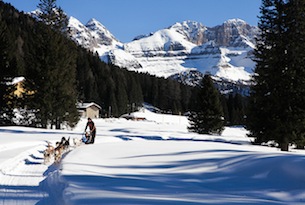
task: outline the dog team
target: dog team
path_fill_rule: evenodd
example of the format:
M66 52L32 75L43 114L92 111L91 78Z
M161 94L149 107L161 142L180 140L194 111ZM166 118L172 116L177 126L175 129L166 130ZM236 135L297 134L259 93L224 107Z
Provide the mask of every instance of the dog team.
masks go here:
M44 163L46 164L50 162L52 158L54 158L54 162L58 163L62 157L63 153L69 150L70 144L70 137L67 139L64 137L63 136L60 142L56 142L56 147L52 146L50 142L48 142L46 150L44 152Z
M47 147L44 153L44 162L45 164L49 162L53 157L55 163L59 163L61 159L64 152L68 151L70 146L70 137L67 139L63 136L60 142L56 142L56 147L52 146L50 142L49 141ZM93 144L95 140L96 132L96 128L94 123L91 118L88 118L88 121L85 128L85 134L82 139L78 139L74 138L73 140L74 146L78 146L84 143L85 144ZM87 128L89 128L90 132L86 132Z

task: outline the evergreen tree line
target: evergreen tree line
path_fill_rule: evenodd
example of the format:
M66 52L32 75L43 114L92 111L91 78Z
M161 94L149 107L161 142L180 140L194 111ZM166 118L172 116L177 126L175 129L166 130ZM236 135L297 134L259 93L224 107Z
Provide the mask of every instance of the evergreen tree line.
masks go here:
M78 77L78 90L80 95L79 98L82 101L94 101L101 105L103 111L103 115L119 116L124 113L129 112L134 107L141 106L143 102L149 103L163 110L170 111L175 114L182 113L189 109L190 109L190 99L194 88L184 85L173 80L155 77L148 74L133 72L111 65L103 63L97 54L94 55L83 49L79 49L79 53L77 61Z
M149 103L159 108L165 112L175 114L183 114L188 111L197 109L197 98L201 88L188 86L171 79L166 79L149 75L149 74L133 72L111 65L103 63L97 54L93 55L85 50L80 48L78 56L77 67L79 99L82 101L94 101L101 105L103 112L103 116L111 115L116 117L133 110L133 107L141 106L143 102ZM222 109L224 110L225 125L243 125L245 122L245 118L248 101L248 97L232 93L227 95L220 95Z
M254 79L255 84L251 91L247 124L251 136L256 138L256 143L266 142L272 140L278 143L282 151L287 151L291 143L295 144L300 148L304 148L305 142L305 18L305 0L263 0L260 10L259 25L261 33L257 41L257 48L255 52L257 65L255 71L257 74Z
M42 22L38 22L29 16L19 12L11 6L0 1L0 70L0 77L1 111L0 115L2 124L12 124L13 108L25 108L22 114L24 118L22 125L46 127L49 123L59 129L64 122L73 127L78 120L76 105L77 101L89 102L93 101L102 106L102 116L112 116L117 117L124 113L134 110L144 102L149 103L161 109L174 114L182 114L190 110L194 110L198 89L184 85L173 80L155 77L148 74L133 72L102 62L97 54L89 52L72 42L56 25L48 26ZM223 97L222 102L226 124L241 124L244 116L244 97L234 95L227 97ZM7 85L14 76L24 76L26 80L24 85L27 90L32 91L24 94L23 98L15 99L10 95L12 87ZM29 121L35 113L35 118ZM63 25L65 21L59 21Z

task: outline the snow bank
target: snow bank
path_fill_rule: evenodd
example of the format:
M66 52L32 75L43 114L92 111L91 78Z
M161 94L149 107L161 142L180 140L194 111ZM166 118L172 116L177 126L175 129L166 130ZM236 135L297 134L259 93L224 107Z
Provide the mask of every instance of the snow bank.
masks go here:
M127 121L121 124L116 121L117 129L111 129L114 137L121 141L99 139L99 143L93 145L80 147L72 151L62 162L62 176L68 185L65 189L67 204L174 204L282 204L291 204L304 199L305 169L304 156L292 153L281 153L277 149L238 143L247 139L242 133L246 133L243 128L230 128L225 130L225 135L220 137L214 136L195 136L180 129L175 132L169 124L162 124L163 130L157 124L150 122L139 122ZM139 123L143 126L141 130L137 129ZM103 125L109 128L109 123Z
M158 114L150 111L144 108L141 108L139 111L121 116L122 117L130 119L140 119L154 122L159 123L175 124L183 126L188 126L189 123L187 117L185 116L174 115L166 114Z

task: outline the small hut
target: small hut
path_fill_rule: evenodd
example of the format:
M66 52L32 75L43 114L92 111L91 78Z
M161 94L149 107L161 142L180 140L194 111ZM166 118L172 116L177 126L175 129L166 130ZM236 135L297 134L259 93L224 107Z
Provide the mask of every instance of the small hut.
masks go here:
M93 102L89 102L91 103L78 103L77 108L79 112L81 117L85 118L89 118L89 117L93 119L95 118L99 118L101 107L97 104Z

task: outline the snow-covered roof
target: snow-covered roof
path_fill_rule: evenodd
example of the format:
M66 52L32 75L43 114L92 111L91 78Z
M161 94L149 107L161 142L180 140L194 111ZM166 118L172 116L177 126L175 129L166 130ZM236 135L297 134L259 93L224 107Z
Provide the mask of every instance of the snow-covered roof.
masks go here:
M81 109L85 109L92 106L95 106L100 109L102 108L97 104L93 102L89 102L91 103L79 103L77 104L77 108Z
M16 84L25 80L25 78L21 76L22 77L15 77L12 82L12 84Z
M22 77L17 77L13 78L11 82L7 82L7 85L14 85L25 80L25 78L21 76Z

